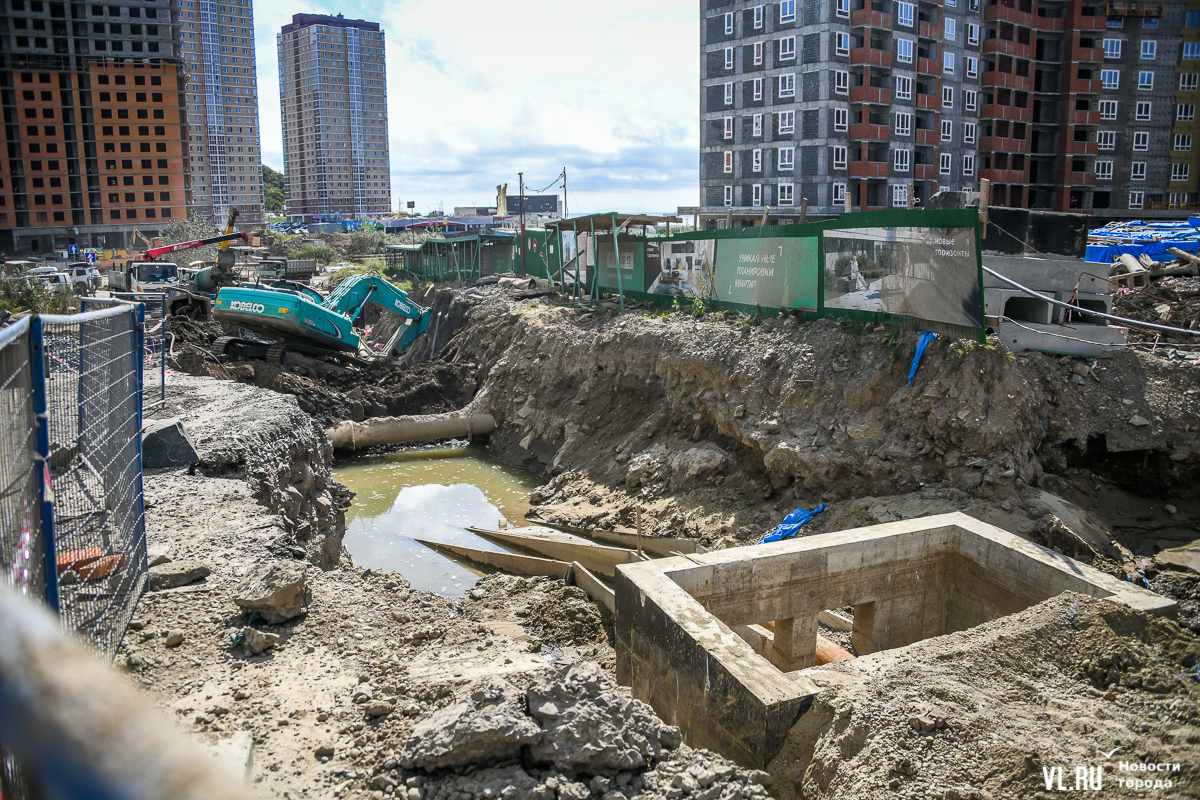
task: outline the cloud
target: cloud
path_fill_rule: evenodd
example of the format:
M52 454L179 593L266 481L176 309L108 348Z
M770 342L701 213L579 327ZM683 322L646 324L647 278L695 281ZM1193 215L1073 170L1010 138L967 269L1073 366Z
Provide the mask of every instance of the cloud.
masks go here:
M385 29L393 203L415 200L418 209L493 203L496 184L507 182L515 193L518 172L524 172L528 187L542 189L567 167L571 195L568 199L571 212L614 210L670 211L679 205L695 205L698 196L699 16L694 0L614 1L597 5L539 0L463 0L450 4L433 0L406 0L384 3L306 1L281 10L262 3L255 11L264 162L277 169L282 165L275 35L295 12L337 13L378 22Z

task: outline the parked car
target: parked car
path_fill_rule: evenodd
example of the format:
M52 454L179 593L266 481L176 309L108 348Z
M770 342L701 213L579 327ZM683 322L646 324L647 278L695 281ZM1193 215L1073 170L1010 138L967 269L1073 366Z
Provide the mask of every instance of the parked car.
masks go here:
M38 275L45 289L48 293L52 293L61 288L73 289L70 277L66 273L60 272L50 272Z
M92 296L101 288L103 280L98 270L85 262L70 264L66 272L70 279L73 290L82 296Z

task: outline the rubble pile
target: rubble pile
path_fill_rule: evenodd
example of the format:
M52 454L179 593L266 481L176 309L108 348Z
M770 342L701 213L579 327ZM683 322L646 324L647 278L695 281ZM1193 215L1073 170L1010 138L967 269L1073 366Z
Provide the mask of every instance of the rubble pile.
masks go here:
M513 697L501 687L482 689L424 719L413 728L400 760L405 785L418 789L425 800L470 800L474 798L533 798L566 800L691 797L726 800L768 796L762 786L766 773L746 771L713 754L684 747L678 729L663 723L646 704L634 699L595 663L587 662L538 676L523 693Z

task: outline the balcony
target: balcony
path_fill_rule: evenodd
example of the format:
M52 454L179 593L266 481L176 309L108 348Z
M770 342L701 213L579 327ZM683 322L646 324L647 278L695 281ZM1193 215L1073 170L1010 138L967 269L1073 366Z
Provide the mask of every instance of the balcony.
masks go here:
M979 147L982 151L1016 153L1031 153L1031 145L1029 139L1019 139L1003 137L983 137L980 141Z
M1014 41L998 38L992 38L985 41L983 47L983 54L1007 55L1027 60L1033 60L1035 56L1035 47L1031 44L1022 44Z
M1068 171L1063 175L1062 184L1069 186L1075 186L1094 185L1095 181L1095 173L1090 171L1082 172Z
M1100 63L1104 61L1104 55L1103 48L1088 48L1080 47L1075 49L1074 56L1074 60L1078 63Z
M892 15L888 13L864 9L863 10L853 11L851 15L851 27L864 27L885 29L890 31L892 28Z
M940 110L940 100L939 95L917 94L917 107L921 109L936 110Z
M852 49L850 53L850 61L851 65L862 65L877 66L885 68L891 68L891 52L867 47L858 48Z
M927 145L938 146L939 140L938 131L931 129L917 129L915 132L915 140L918 145Z
M1030 122L1031 113L1029 109L1010 106L1004 106L991 104L982 106L980 112L980 117L984 119L991 119L1008 120L1020 122Z
M867 123L849 125L849 140L887 141L890 137L890 129L885 125L868 124Z
M992 5L985 8L983 17L985 22L1005 22L1026 27L1035 27L1038 18L1032 14L1002 5Z
M1067 83L1067 88L1069 92L1074 93L1094 94L1102 92L1101 81L1094 79L1086 79L1072 78Z
M1022 91L1032 91L1033 81L1031 77L996 71L991 71L983 73L981 85L985 87L1006 88Z
M942 32L939 23L920 21L918 24L919 38L937 40L941 38Z
M918 73L931 76L936 76L941 74L941 64L937 59L931 58L918 58L918 62L917 69Z
M1099 111L1083 111L1078 110L1068 113L1068 124L1083 125L1100 125L1100 118Z
M851 162L848 166L848 172L851 177L862 178L886 178L888 175L888 162L859 161L857 162Z
M1087 142L1071 141L1067 143L1066 150L1067 154L1076 155L1098 155L1098 142Z
M866 103L890 105L891 99L890 90L884 88L868 86L860 86L851 88L850 93L850 100L854 103Z
M1027 183L1027 177L1026 170L1008 169L982 169L979 174L979 179L986 179L994 183L1003 184L1020 184Z
M916 164L913 168L913 176L915 180L938 180L938 168L936 164Z

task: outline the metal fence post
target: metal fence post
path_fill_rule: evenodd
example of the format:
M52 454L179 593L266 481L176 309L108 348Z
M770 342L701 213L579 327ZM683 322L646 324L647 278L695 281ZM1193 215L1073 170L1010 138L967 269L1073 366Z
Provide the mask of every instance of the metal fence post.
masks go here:
M142 444L144 385L145 309L144 304L137 304L134 322L134 356L137 378L135 408L136 412L135 443L135 517L137 529L132 538L139 545L137 549L143 561L143 568L147 573L149 567L146 534L143 471L143 449ZM165 354L165 330L166 310L164 293L162 323L164 327L163 346ZM164 371L163 398L165 402L165 373Z
M30 360L35 417L37 425L36 444L40 465L38 482L43 532L43 544L45 595L47 603L56 613L60 612L56 549L54 530L54 499L49 470L49 418L46 385L46 358L42 322L39 316L34 316L31 321L30 332Z

